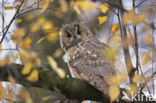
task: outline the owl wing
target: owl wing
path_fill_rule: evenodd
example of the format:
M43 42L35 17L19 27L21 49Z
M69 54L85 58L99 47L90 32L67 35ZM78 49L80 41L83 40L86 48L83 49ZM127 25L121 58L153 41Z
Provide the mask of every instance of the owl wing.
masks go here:
M82 79L86 81L101 91L106 94L108 93L108 89L111 84L110 82L110 78L114 75L115 75L115 71L113 66L112 61L105 60L107 59L103 57L102 56L102 51L109 47L107 47L107 46L98 41L86 41L88 42L81 43L81 46L79 43L79 49L75 50L78 51L73 55L74 59L69 62L70 68L74 71L77 76L78 74L78 78Z

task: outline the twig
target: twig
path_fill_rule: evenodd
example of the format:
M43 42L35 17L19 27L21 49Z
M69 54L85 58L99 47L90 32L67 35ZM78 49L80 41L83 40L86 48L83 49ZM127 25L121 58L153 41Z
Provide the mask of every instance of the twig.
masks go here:
M4 4L4 0L2 0L2 16L1 14L2 18L2 31L4 34L4 25L5 21L4 16L4 8L3 10Z
M137 38L138 40L137 34L136 25L133 26L134 31L135 41L135 47L136 59L136 69L138 72L138 56L139 58L138 49L138 43ZM135 12L135 0L133 0L133 6Z
M143 1L139 3L139 4L134 7L135 8L136 8L146 1L146 0Z
M38 2L35 2L26 8L22 10L21 9L21 14L17 15L20 16L26 13L36 10L42 9L43 8L39 8L39 0L36 1ZM26 9L32 8L36 3L37 5L37 7L29 10ZM26 10L28 11L25 11Z
M38 5L38 2L34 2L34 3L29 6L28 6L20 11L23 12L23 11L28 9L31 8L36 4Z
M11 48L8 48L4 49L1 50L16 50L18 49Z
M141 76L142 74L144 80L145 82L145 78L143 73L141 67L139 60L139 55L138 58L138 68L139 66L138 71L140 67ZM150 92L149 88L147 84L144 85L147 87L149 94ZM128 30L130 34L131 38L132 36L132 34L130 32L129 27ZM133 47L134 52L135 52L135 48ZM141 89L140 91L142 92Z
M2 43L4 38L5 38L5 36L7 33L11 25L15 19L17 15L20 10L21 7L24 2L24 0L23 0L19 6L19 7L16 12L14 16L8 25L4 33L3 32L3 36L0 42L1 43Z
M129 48L127 47L128 48L123 48L124 56L127 69L130 81L131 84L132 82L132 78L134 75L136 70L137 69L133 67L130 54L129 52ZM118 15L119 13L118 19L120 27L120 29L121 37L122 41L127 39L127 34L126 27L122 25L121 19L121 15L122 16L124 12L119 9L118 10ZM120 6L123 7L122 1L120 0L119 0Z
M136 25L133 26L134 31L135 41L135 46L136 60L136 69L138 72L139 74L139 72L138 68L140 63L139 64L139 59L138 46L138 39L137 34ZM140 68L141 74L142 75L144 80L145 80L145 77L142 71L141 66L140 64ZM135 0L133 0L132 4L133 2L133 6L134 12L136 7L135 4ZM149 88L147 84L146 85L149 93L151 93ZM145 1L146 0L144 0L144 1ZM142 3L143 3L143 2L142 1ZM141 5L141 4L140 3L140 5Z
M4 33L4 32L7 28L7 26L3 29L2 30L0 33L0 34L3 33ZM4 36L2 35L0 35L0 36Z
M121 10L122 11L127 11L127 10L120 6L115 4L116 3L112 3L108 1L104 0L98 0L101 2L106 3L112 7L114 7ZM119 1L120 0L118 0L118 1ZM116 14L117 14L117 13L116 12Z
M140 70L142 76L144 81L145 81L145 86L146 86L149 93L151 94L150 90L147 83L146 84L146 79L143 72L141 68L142 68L140 62L140 58L138 56L138 63ZM142 87L139 88L141 88L140 90L142 93Z
M111 34L111 28L109 31L107 43L108 45L110 41L113 36ZM114 13L111 21L111 25L112 25L114 16Z
M155 57L155 48L154 44L155 40L154 34L154 30L151 31L153 32L152 39L152 44L153 42L152 51L152 58L153 56L152 61L152 72L154 75L154 67L155 63L154 65ZM155 94L155 85L154 87L155 83L154 85L154 79L152 82L153 90L153 94Z
M154 72L151 76L147 78L143 84L141 84L141 92L147 84L149 82L153 79L156 74L156 72Z
M21 13L17 16L16 17L16 18L21 16L26 13L32 12L33 11L43 9L41 8L33 8L35 9L28 10Z
M119 14L115 12L111 7L111 5L111 4L106 1L100 0L98 1L102 3L108 3L106 4L110 5L110 6L107 7L115 14L117 15Z

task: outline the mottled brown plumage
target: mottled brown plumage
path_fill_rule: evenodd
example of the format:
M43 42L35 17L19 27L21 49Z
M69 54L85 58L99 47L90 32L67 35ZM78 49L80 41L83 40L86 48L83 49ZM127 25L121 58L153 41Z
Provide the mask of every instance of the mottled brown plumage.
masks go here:
M61 46L64 50L66 54L65 53L64 59L65 61L68 65L71 73L73 77L74 77L85 80L86 81L93 86L104 93L108 95L108 89L111 84L110 82L110 78L114 75L116 74L114 68L113 61L107 58L106 53L105 55L104 51L109 48L107 45L97 40L87 27L82 23L80 22L75 22L73 23L64 25L61 29L61 35L60 40Z

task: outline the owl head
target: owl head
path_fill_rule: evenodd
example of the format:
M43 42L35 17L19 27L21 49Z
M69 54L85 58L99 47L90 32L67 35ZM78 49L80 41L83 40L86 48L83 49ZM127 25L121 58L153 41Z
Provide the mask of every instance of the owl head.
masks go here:
M60 40L61 46L64 50L68 50L67 49L76 45L79 43L88 39L92 36L92 34L88 28L87 28L83 22L76 22L72 23L63 25L60 31L61 35L60 36Z

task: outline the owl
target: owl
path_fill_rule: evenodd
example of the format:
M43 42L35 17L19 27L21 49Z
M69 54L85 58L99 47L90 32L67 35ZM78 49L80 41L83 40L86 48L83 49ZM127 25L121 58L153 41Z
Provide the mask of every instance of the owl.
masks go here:
M111 77L115 75L116 75L116 71L115 71L113 63L115 61L108 59L107 53L106 55L105 52L110 47L96 39L95 37L87 27L84 23L80 22L75 22L73 23L63 25L60 31L61 35L60 36L60 40L61 48L65 51L64 60L67 63L72 76L76 78L84 80L102 92L108 95L108 90L111 85L110 80Z

